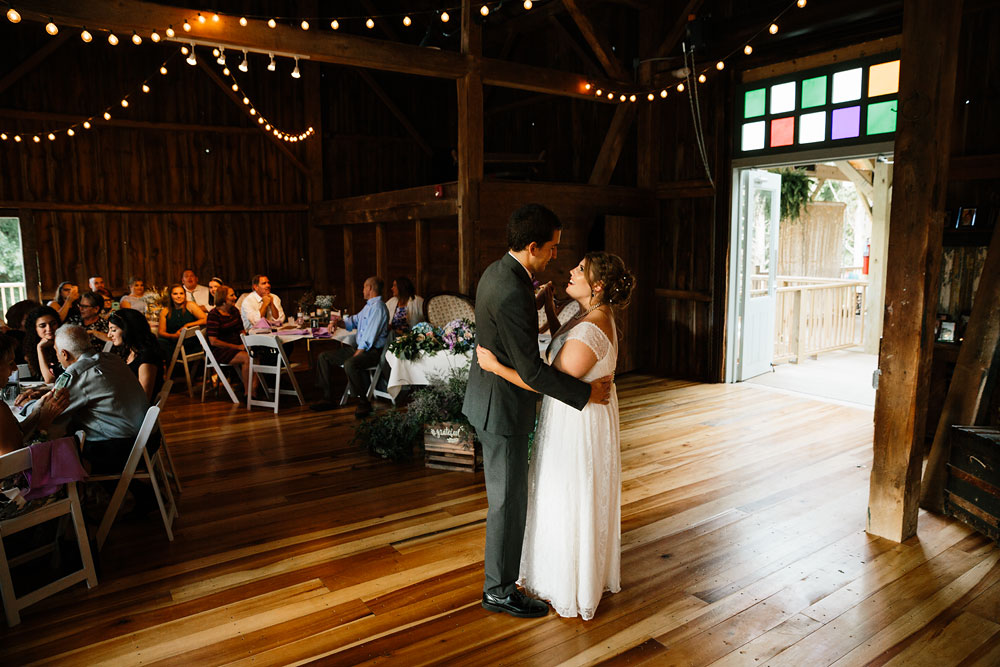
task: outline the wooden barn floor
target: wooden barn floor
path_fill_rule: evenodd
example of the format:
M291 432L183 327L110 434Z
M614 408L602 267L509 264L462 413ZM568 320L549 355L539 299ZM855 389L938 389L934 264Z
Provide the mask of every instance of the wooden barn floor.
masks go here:
M0 664L137 665L443 664L774 665L999 665L1000 655L1000 549L961 524L922 513L918 537L899 545L863 532L871 454L871 412L744 385L703 385L628 375L618 381L622 407L623 511L622 592L604 599L593 622L558 618L519 620L486 612L479 605L486 503L482 475L427 470L418 462L400 465L372 458L350 444L353 420L350 409L318 414L290 404L277 416L216 401L200 404L176 393L167 404L164 428L184 482L175 542L169 544L157 519L117 523L101 557L100 586L88 592L82 584L25 611L19 628L0 628Z

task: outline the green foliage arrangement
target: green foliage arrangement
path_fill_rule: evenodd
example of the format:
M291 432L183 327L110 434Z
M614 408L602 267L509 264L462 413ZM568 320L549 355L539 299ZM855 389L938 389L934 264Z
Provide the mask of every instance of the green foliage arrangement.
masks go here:
M447 376L434 378L430 384L416 390L410 403L405 410L396 408L376 413L356 426L352 443L367 448L372 454L395 461L409 460L412 456L414 445L422 443L423 429L425 424L447 421L459 423L467 428L472 429L461 410L468 381L468 368L452 370Z
M446 347L440 332L427 322L421 322L414 326L408 333L397 338L389 345L388 350L398 357L411 361L422 354L432 356Z
M780 211L781 219L793 223L799 220L804 209L810 200L811 180L804 170L792 168L770 170L781 176L781 188Z

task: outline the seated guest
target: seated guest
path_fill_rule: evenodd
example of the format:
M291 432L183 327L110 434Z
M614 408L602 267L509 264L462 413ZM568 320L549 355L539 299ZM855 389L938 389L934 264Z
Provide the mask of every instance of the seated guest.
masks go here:
M215 297L215 308L207 315L207 336L217 362L230 364L236 367L246 387L250 387L248 375L249 369L249 358L240 336L243 331L242 317L235 307L236 297L235 293L228 285L218 285Z
M60 320L57 311L47 306L41 306L29 312L25 320L25 337L23 345L25 352L25 357L31 373L31 377L38 378L47 383L52 384L61 370L54 349L55 334L60 325Z
M60 323L65 322L71 314L76 314L77 310L76 305L80 297L79 289L77 285L71 282L65 281L58 286L54 299L48 302L46 305L56 310L60 319Z
M109 319L109 335L111 340L131 371L136 375L150 402L159 393L164 381L164 360L156 338L151 331L145 316L137 310L126 308L113 313Z
M145 315L147 308L147 303L145 297L144 279L137 277L132 277L129 284L130 293L120 298L120 307L133 309Z
M24 325L27 314L39 306L38 302L28 299L13 304L6 312L4 316L7 329L5 333L17 342L14 355L14 364L26 364L23 345L26 333Z
M248 293L243 301L240 311L242 316L244 329L248 330L255 327L261 319L266 319L269 324L277 326L283 323L285 318L280 299L277 295L271 294L271 285L267 275L253 275L252 282L252 292Z
M397 335L407 333L411 327L423 320L423 301L422 297L414 295L415 289L412 282L407 277L399 277L392 281L391 292L392 296L386 304L390 319L390 327Z
M68 392L61 390L49 391L41 397L35 410L39 412L32 420L19 423L11 410L0 407L0 455L9 453L24 446L24 441L37 429L47 429L68 403ZM14 353L16 342L13 338L0 334L0 373L8 377L15 371L17 366L14 360ZM0 496L0 502L5 501L6 497Z
M328 410L335 407L334 383L334 368L342 366L346 374L352 392L360 398L355 416L360 418L370 413L372 408L367 396L370 380L367 370L378 363L382 349L387 344L389 315L381 296L385 284L380 278L372 276L365 280L362 294L367 302L359 314L342 319L342 324L349 330L357 330L356 341L357 350L346 346L340 350L323 352L317 359L317 381L323 389L325 400L309 407L317 411ZM341 319L335 315L331 320L331 327L340 324Z
M209 293L209 304L206 310L212 310L215 306L215 296L218 287L224 284L224 281L218 277L212 277L209 281L208 285Z
M104 278L98 275L90 277L88 281L90 291L99 294L103 297L101 304L102 304L100 315L106 319L110 315L113 299L111 291L106 286Z
M171 286L160 314L158 333L163 356L168 359L172 358L181 330L187 328L200 326L206 323L206 314L196 302L187 300L185 288L180 283ZM196 339L187 339L185 343L185 349L188 354L197 353L200 349L200 345Z
M194 271L190 269L186 269L182 274L182 278L181 282L185 292L185 296L188 301L193 301L205 312L209 311L210 301L210 292L209 288L198 283L198 277Z
M87 292L79 300L79 315L72 315L66 320L66 324L77 325L85 329L92 340L92 347L97 351L103 350L104 345L109 339L107 334L108 328L107 321L101 317L101 312L104 306L105 295L95 292Z

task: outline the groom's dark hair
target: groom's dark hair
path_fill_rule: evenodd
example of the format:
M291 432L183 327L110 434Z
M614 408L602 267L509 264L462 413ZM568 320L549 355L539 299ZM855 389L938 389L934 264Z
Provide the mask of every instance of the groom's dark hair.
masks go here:
M562 228L561 222L553 212L540 204L531 203L523 206L512 213L507 226L507 240L509 249L516 251L522 250L533 242L540 246L552 240L555 231Z

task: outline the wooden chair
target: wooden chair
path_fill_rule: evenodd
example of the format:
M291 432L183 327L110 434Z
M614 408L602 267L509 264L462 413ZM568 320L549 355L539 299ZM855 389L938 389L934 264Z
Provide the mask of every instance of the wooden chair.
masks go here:
M186 340L196 337L201 331L201 327L187 327L180 330L178 340L164 379L171 380L175 365L179 359L183 366L187 385L187 389L190 398L194 398L193 387L189 363L198 361L205 357L205 351L200 352L188 353L184 346Z
M296 379L294 370L289 362L277 337L272 335L248 334L242 334L241 337L246 348L250 359L249 364L249 376L251 380L247 389L247 408L251 410L253 406L270 407L277 415L281 394L297 396L301 406L305 404L303 395ZM274 380L273 396L268 396L274 400L266 400L254 399L252 393L253 378L260 375L273 376ZM273 363L267 364L262 364L257 361L260 357L262 348L273 351ZM294 389L280 389L281 375L287 375Z
M168 475L173 481L179 495L182 491L182 486L164 435L161 428L160 432L161 440L161 450L164 452L169 470ZM160 392L156 398L154 403L160 410L162 415L165 404L168 398L173 384L172 380L166 380L163 385Z
M451 292L443 292L430 297L425 304L428 322L436 327L441 327L456 319L467 319L475 323L475 311L473 299L465 295Z
M0 590L8 625L12 627L20 623L20 611L26 607L82 581L86 581L88 588L93 588L98 583L81 510L79 498L75 482L66 484L67 498L50 502L34 509L0 522ZM9 568L32 560L52 550L55 545L49 545L8 560L3 545L3 538L50 520L67 516L71 517L83 565L80 569L19 598L15 594ZM0 478L31 469L32 465L30 449L24 448L0 457Z
M147 444L152 433L157 425L160 408L154 405L148 409L124 469L121 473L102 475L91 475L88 481L118 481L108 507L99 526L97 534L97 549L102 549L111 527L119 512L123 499L132 479L149 479L169 541L173 541L172 523L179 515L170 485L163 469L162 449L151 457L147 450ZM164 493L160 489L157 470L163 478L164 484ZM145 471L137 471L140 459L145 465ZM163 496L165 492L168 503L164 503Z
M203 373L203 379L201 397L201 402L204 402L207 383L209 376L209 369L211 369L216 373L219 382L226 390L233 403L239 404L240 402L235 392L229 382L224 369L231 369L234 367L229 364L222 364L218 362L204 333L198 329L196 336L203 349L202 353L204 358Z

